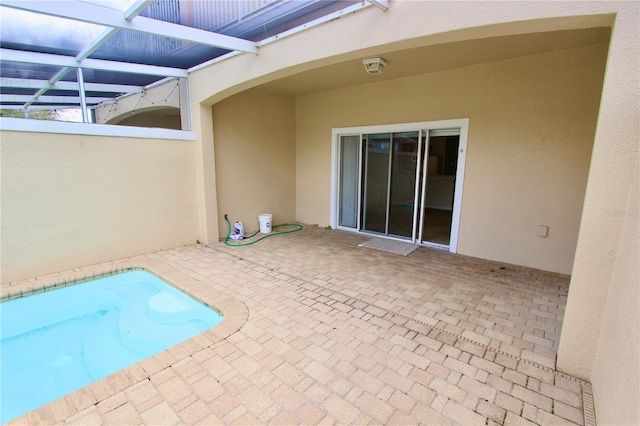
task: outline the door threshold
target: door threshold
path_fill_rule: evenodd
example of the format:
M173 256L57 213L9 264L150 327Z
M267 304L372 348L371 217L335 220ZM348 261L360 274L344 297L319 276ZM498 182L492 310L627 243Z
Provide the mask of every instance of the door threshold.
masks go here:
M448 251L450 251L450 246L436 243L423 242L418 244L424 247L432 248L437 249Z
M369 236L382 238L396 241L409 243L414 244L419 244L417 241L414 243L411 238L388 235L367 231L359 230L361 231L355 231L360 234Z

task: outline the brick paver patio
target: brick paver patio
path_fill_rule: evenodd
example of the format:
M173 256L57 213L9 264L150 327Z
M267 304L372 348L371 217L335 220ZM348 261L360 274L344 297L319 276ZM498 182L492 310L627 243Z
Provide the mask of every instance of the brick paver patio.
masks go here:
M307 226L303 231L269 238L247 247L193 245L135 257L2 286L3 298L121 269L143 267L222 311L226 319L219 326L15 420L9 424L400 424L446 425L583 424L592 420L589 384L554 370L554 366L569 281L567 276L461 256L423 247L406 257L357 246L369 237Z

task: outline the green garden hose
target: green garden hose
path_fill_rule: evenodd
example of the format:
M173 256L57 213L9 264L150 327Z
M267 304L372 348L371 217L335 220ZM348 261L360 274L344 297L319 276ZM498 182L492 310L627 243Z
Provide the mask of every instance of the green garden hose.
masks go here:
M303 226L299 224L293 224L287 223L283 224L273 225L272 228L284 227L287 226L293 227L296 229L293 229L277 232L267 234L253 241L233 243L229 243L229 236L231 232L231 224L226 214L225 215L225 219L228 226L228 230L227 235L224 241L224 244L230 246L247 246L258 242L268 237L290 233L299 231L299 230L303 229ZM244 237L244 239L248 239L253 237L260 232L259 230L249 235Z

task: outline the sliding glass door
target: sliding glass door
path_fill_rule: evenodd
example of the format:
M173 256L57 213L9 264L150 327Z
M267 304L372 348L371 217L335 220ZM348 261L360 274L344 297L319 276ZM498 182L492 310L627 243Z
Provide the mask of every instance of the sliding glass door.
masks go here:
M427 155L425 163L424 182L424 199L422 213L420 241L445 246L449 245L452 225L459 141L459 129L428 132L426 148Z
M400 237L413 239L413 212L415 205L415 197L418 145L419 131L393 134L393 148L391 176L389 188L390 193L388 207L388 225L387 234Z
M391 133L363 135L363 151L364 171L362 193L362 211L361 222L363 230L383 234L387 234L387 224L389 192L389 184L391 163Z
M359 206L358 198L359 194L358 186L359 184L359 159L360 139L360 135L348 135L340 137L340 153L341 163L340 168L339 205L340 205L338 222L340 226L351 228L356 228Z
M382 126L375 126L376 131L364 131L348 134L336 134L336 208L338 228L347 229L387 237L406 240L417 243L449 247L453 236L457 239L457 228L461 197L456 191L461 191L459 159L461 152L464 160L464 148L461 142L461 127L442 128L442 123L439 128L431 128L427 125L412 129L397 129L398 126L389 126L389 132ZM451 120L457 123L465 121Z
M419 131L413 132L369 134L363 135L363 149L364 175L362 189L362 212L361 216L362 230L376 233L404 238L413 238L413 216L416 182L418 143Z

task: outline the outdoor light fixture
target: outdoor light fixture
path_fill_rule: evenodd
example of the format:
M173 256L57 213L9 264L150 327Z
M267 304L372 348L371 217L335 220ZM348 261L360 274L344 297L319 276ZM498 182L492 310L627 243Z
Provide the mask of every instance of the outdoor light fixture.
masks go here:
M366 72L373 74L382 74L383 70L387 63L383 58L376 58L364 59L363 62Z

